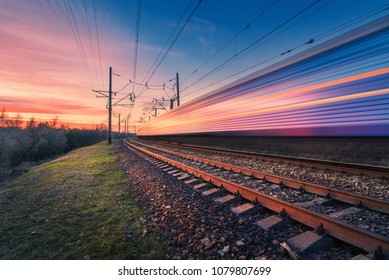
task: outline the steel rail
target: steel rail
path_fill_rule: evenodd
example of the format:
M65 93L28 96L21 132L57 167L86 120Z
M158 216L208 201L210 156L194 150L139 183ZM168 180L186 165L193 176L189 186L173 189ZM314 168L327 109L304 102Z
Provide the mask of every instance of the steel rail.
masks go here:
M301 223L313 228L321 227L332 236L347 243L351 244L364 250L370 253L374 253L379 246L385 255L389 255L389 239L384 237L362 229L339 221L324 215L317 213L270 196L210 174L165 157L147 150L129 142L125 141L126 145L138 150L148 155L168 164L176 167L186 172L211 183L234 194L238 193L241 197L259 204L264 207L276 212L285 211L290 218Z
M321 169L326 169L341 172L345 172L358 175L363 175L371 177L376 177L389 178L389 167L367 165L342 162L330 161L306 158L285 156L281 155L259 153L244 151L231 150L227 149L210 147L204 147L182 144L173 144L162 141L150 140L146 140L142 139L143 141L150 142L160 143L164 145L176 147L180 147L193 150L210 151L222 154L233 155L255 159L266 160L271 160L277 162L284 163L282 162L297 164L308 167L315 167Z
M322 196L328 196L336 200L356 205L361 205L369 209L381 212L382 213L389 214L389 201L381 200L352 193L342 191L331 188L304 182L266 173L257 171L216 161L209 160L204 158L193 156L173 151L136 142L137 143L146 147L191 160L214 166L239 173L240 173L277 184L282 184L288 187L296 189L302 189L310 193Z

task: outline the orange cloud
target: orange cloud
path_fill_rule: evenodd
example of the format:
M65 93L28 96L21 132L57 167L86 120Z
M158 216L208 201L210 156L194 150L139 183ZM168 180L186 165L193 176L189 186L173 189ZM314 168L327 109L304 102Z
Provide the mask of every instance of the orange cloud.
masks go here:
M99 61L94 61L93 56L97 59L97 44L94 55L92 52L86 27L84 23L84 18L76 15L85 55L88 66L84 66L62 2L58 1L43 2L9 1L1 5L0 14L1 21L0 30L0 40L1 44L0 53L0 109L4 107L10 114L20 113L27 119L34 116L41 119L50 119L57 115L60 120L73 123L90 123L95 124L107 121L106 99L96 99L92 89L104 89L101 80L99 67L93 66ZM108 73L108 65L114 62L117 63L117 69L124 68L123 53L116 50L123 45L113 47L111 43L105 44L106 40L101 40L103 75L103 79L106 84ZM115 89L128 81L115 80ZM107 35L100 30L101 39ZM80 4L76 2L71 4L76 8ZM73 12L78 13L84 10L76 9ZM123 110L120 108L115 108L113 112Z

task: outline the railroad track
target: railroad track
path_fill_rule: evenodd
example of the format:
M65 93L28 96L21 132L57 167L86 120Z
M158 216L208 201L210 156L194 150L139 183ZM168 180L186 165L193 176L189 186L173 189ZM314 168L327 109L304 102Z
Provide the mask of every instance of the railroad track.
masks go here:
M141 140L150 144L155 143L164 145L168 147L180 148L184 148L189 150L215 153L223 155L243 157L258 160L262 160L275 162L296 164L302 166L335 171L380 178L389 178L389 167L366 165L333 161L329 161L306 158L285 156L279 155L259 153L218 148L208 147L203 147L191 145L168 143L169 142L150 140Z
M185 172L210 183L231 193L236 194L252 202L253 207L258 204L275 212L283 214L296 221L323 232L324 231L331 236L362 249L371 254L380 254L389 255L389 237L344 222L344 217L352 216L361 211L369 211L376 212L386 220L389 213L389 202L344 192L324 187L267 174L256 171L183 154L178 152L126 140L126 144L148 155ZM327 208L326 204L332 206L334 201L341 204L347 203L342 210L324 214L322 210ZM311 233L299 239L310 238L316 243L320 238ZM276 192L276 189L282 189L287 195L277 197L271 192ZM297 192L297 201L285 199L288 195L292 197L293 192ZM300 201L298 197L305 197L305 201ZM272 218L277 222L281 219ZM302 196L302 192L309 194ZM251 208L247 204L244 208ZM362 206L367 210L362 210ZM298 251L302 251L301 247Z

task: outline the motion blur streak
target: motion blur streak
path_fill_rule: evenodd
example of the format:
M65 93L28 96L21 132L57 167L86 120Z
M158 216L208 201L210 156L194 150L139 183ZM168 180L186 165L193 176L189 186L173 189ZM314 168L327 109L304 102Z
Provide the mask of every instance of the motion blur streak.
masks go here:
M162 135L220 133L244 136L252 135L257 136L389 136L389 16L385 16L375 21L259 71L221 88L200 97L149 122L138 130L138 135Z

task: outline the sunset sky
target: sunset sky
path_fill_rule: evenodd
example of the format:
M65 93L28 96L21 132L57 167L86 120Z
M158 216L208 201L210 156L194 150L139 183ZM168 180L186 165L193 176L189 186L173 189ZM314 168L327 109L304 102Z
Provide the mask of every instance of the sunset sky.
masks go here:
M94 125L107 122L106 98L97 98L92 89L108 91L108 77L109 67L113 67L113 91L124 89L115 96L114 103L126 96L134 90L136 98L133 110L123 106L113 106L113 129L117 130L117 115L124 117L131 113L131 123L138 121L143 114L143 107L151 107L152 98L167 99L173 96L174 79L178 71L180 76L181 104L246 75L380 17L388 13L386 0L353 1L341 0L303 1L244 0L240 1L199 0L130 0L126 1L88 0L0 0L0 111L3 107L12 116L19 112L25 120L34 117L40 120L49 120L57 116L60 122L68 123L72 126ZM137 63L134 68L137 14L139 2L140 12ZM133 86L134 70L136 69L135 82L143 85L148 80L148 89L138 85ZM128 103L127 98L117 105ZM159 68L151 67L155 61ZM313 38L313 43L305 44ZM230 63L224 63L235 57Z

